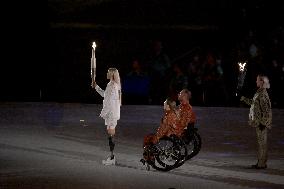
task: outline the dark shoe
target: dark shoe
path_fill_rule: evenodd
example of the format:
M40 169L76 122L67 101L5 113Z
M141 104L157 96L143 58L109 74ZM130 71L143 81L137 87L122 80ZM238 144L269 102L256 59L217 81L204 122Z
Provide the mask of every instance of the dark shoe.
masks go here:
M144 159L141 159L140 161L144 166L146 162Z
M256 169L266 169L267 167L267 165L266 165L263 167L261 167L256 164L257 165L252 165L251 168Z

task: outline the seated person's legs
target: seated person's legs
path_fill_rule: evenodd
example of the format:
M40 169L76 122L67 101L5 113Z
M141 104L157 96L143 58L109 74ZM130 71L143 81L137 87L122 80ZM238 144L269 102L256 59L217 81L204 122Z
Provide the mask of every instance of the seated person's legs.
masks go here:
M153 161L154 159L154 157L151 151L151 147L156 143L157 143L157 138L155 134L149 134L144 137L143 146L144 150L143 152L143 156L144 160L149 161Z
M155 144L157 142L157 138L155 134L148 134L150 135L146 135L144 138L143 143L143 147Z

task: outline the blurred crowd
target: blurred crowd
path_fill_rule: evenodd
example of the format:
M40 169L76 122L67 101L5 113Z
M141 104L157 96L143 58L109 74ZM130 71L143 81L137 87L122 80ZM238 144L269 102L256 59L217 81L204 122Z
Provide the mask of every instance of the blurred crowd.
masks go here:
M186 88L192 91L192 104L200 106L230 106L238 104L239 99L235 96L239 71L237 62L247 62L247 70L244 84L241 91L242 95L251 96L254 94L256 88L255 79L258 73L262 73L269 77L271 85L269 92L273 107L283 107L283 93L281 89L284 85L284 28L278 27L273 30L266 32L264 36L255 30L251 29L229 49L225 46L222 48L206 48L200 47L189 49L190 53L185 56L174 58L170 58L167 53L167 49L163 48L163 41L159 40L153 41L151 45L151 50L147 58L135 57L129 62L130 65L128 71L122 75L122 90L124 103L131 104L157 104L161 105L166 98L170 97L175 100L177 99L177 93L182 89Z

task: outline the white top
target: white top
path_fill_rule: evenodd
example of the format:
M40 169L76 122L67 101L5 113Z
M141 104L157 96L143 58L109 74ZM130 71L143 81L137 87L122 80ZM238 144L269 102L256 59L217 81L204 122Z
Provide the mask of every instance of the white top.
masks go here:
M100 114L100 118L101 117L104 119L112 119L119 120L120 118L120 107L121 105L119 93L120 88L117 83L113 82L115 81L110 81L107 85L105 91L101 89L98 85L96 85L95 90L104 98L103 103L103 108Z

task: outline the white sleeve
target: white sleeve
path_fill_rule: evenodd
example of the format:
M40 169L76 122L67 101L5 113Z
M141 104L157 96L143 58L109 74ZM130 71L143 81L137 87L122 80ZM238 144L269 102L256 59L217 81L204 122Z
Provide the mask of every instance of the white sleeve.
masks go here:
M101 89L98 85L96 85L95 90L103 97L104 97L104 93L105 91Z

